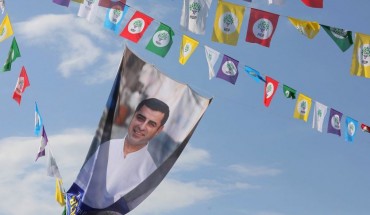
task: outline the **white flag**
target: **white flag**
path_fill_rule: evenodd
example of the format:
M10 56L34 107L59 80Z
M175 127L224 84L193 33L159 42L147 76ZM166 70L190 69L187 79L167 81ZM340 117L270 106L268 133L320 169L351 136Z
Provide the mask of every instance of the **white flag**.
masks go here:
M205 46L205 53L209 69L209 80L211 80L215 75L214 69L213 69L215 64L217 61L219 57L220 53L217 51L207 46Z
M322 132L322 128L323 122L327 112L327 106L324 105L316 101L315 103L314 110L313 121L312 128L316 128L318 131Z
M50 148L49 149L48 155L47 170L47 175L51 177L55 177L61 179L62 179L61 175L60 174L59 169L57 165L54 157Z
M0 8L2 12L2 15L4 13L5 9L5 0L0 0Z
M284 0L268 0L269 5L273 4L276 5L280 5L284 4Z
M205 34L206 21L208 14L208 13L212 0L183 0L183 4L182 13L181 17L180 24L184 30L187 30L192 32L196 34Z
M84 1L80 6L77 16L84 18L86 18L89 22L93 22L94 19L96 15L96 12L98 8L98 2L100 1L94 0L84 0Z

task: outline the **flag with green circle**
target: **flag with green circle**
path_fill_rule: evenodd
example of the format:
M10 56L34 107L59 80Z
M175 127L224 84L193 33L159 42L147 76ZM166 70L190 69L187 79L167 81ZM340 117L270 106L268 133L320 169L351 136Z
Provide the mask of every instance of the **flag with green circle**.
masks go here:
M296 90L284 84L283 87L283 91L286 98L288 98L295 99L296 97Z
M146 49L162 57L165 57L172 45L173 41L172 37L174 36L174 32L171 27L168 26L162 23L161 22L159 26L149 42L146 47Z

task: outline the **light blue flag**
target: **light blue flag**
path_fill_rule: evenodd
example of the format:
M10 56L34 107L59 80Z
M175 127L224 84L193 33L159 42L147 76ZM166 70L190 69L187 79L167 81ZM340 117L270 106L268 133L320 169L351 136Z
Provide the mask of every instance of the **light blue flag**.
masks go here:
M34 134L37 136L41 135L40 134L41 129L43 126L42 119L38 109L37 103L35 101L35 125Z
M266 82L263 78L258 71L250 67L246 66L245 67L245 73L246 71L248 75L249 74L256 82L260 82L261 81Z
M107 11L104 24L104 27L108 29L113 30L116 34L120 33L120 26L123 19L128 9L128 7L126 4L123 9L114 7L112 8L108 8Z
M349 142L353 142L354 137L356 133L358 126L358 121L355 120L347 116L346 119L346 125L347 129L345 135L345 140Z

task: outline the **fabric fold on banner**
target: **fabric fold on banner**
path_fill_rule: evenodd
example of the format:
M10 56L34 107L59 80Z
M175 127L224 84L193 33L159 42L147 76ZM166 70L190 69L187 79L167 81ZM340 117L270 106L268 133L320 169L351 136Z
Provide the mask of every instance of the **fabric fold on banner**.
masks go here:
M35 123L34 132L35 136L39 136L40 134L41 129L43 126L43 122L40 112L39 112L37 103L35 101Z
M21 56L19 48L15 37L13 37L12 43L8 53L8 56L6 62L4 64L2 69L1 70L2 72L9 71L11 70L11 66L12 64L16 59L17 58Z
M250 67L246 66L245 65L245 69L244 69L247 74L253 78L256 82L260 82L261 81L266 82L260 74L260 72Z
M122 6L118 4L109 9L108 7L104 23L104 27L113 31L117 34L120 33L120 27L122 20L123 20L125 15L128 10L128 6L126 5L124 5Z
M312 128L316 128L318 130L316 131L322 132L323 124L325 117L327 113L327 106L319 102L315 101L313 117L313 121Z
M170 49L173 43L173 40L174 32L171 27L168 26L160 22L160 26L159 26L149 42L146 47L146 49L162 57L165 57Z
M183 35L182 42L180 48L180 53L179 60L180 64L184 65L193 53L197 47L199 43L199 42L194 39L189 37L190 36Z
M264 91L264 105L267 107L269 107L270 103L271 103L272 99L275 94L278 87L279 82L268 76L266 76L266 79Z
M205 34L207 16L212 2L212 0L183 0L183 5L181 17L180 22L180 24L183 30L185 30L198 34L202 35Z
M85 1L81 4L80 5L79 10L77 16L82 18L86 18L87 21L92 22L95 20L97 9L98 11L98 2L97 0L91 1L93 0L83 0Z
M132 41L133 42L137 43L141 38L145 32L146 30L153 20L154 19L150 17L145 14L140 12L141 11L135 11L134 15L133 15L128 23L120 34L120 36L121 36Z
M31 86L30 85L27 73L26 74L26 70L24 66L22 66L22 68L16 84L13 94L13 99L20 105L21 100L23 93L27 87Z
M314 8L323 8L323 0L301 0L306 6Z
M238 40L243 19L244 15L245 7L240 5L238 5L228 2L218 1L213 28L212 41L220 43L224 43L230 45L237 45Z
M155 189L168 173L189 141L211 100L200 95L188 86L171 79L161 72L151 64L144 61L126 47L119 69L96 132L84 162L76 179L67 192L66 196L67 202L66 213L70 215L72 210L77 215L103 213L126 214L134 209ZM145 134L137 135L138 126L147 128Z
M263 46L268 47L270 46L270 43L278 23L279 15L260 10L252 8L251 9L249 21L246 39L246 42L255 43L259 44Z
M216 77L217 77L226 81L230 83L235 85L238 75L238 63L240 62L224 54L223 59L217 74Z
M336 135L341 136L341 123L342 113L332 108L331 107L330 112L328 123L327 133L331 133Z
M284 84L283 87L283 92L285 97L288 98L295 99L296 97L296 90Z
M360 34L362 33L356 33L355 40L352 57L352 63L350 73L352 75L361 76L366 78L370 78L370 35Z
M210 80L215 77L214 67L219 57L220 53L217 51L207 46L203 46L205 47L205 54L209 70L209 80Z
M1 42L13 35L13 31L11 23L9 18L7 14L6 15L2 21L2 23L0 25L0 42Z
M52 152L50 148L49 147L48 154L47 171L47 175L51 177L55 177L61 179L62 179L60 172L55 159Z
M316 36L320 29L320 27L319 23L315 22L307 21L294 18L290 17L288 17L289 20L294 27L303 35L309 38L309 39L313 39Z
M354 137L357 132L358 125L358 121L352 118L347 116L346 119L346 129L347 127L345 134L345 140L348 142L352 142L354 141Z
M294 111L294 113L293 117L297 119L303 120L303 121L307 122L309 114L311 107L312 102L311 98L305 95L300 93L298 96Z
M344 52L349 48L350 48L353 43L352 37L352 33L351 31L347 31L343 29L332 27L320 24L321 26L325 31L332 39L341 50L343 52Z

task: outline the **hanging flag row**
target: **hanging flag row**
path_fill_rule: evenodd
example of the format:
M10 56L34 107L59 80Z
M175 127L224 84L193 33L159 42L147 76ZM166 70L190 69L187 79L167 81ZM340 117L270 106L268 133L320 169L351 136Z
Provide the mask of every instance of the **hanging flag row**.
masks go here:
M132 16L121 32L119 30L119 24L130 7L119 0L114 7L108 8L104 25L105 27L114 31L122 37L136 43L140 40L154 19L141 11L135 10ZM245 7L227 2L219 1L216 11L216 16L212 38L213 41L236 45L239 35L241 23L243 16ZM249 22L246 42L256 43L269 47L270 43L278 22L279 15L251 8L251 12ZM198 1L193 1L190 5L189 1L184 0L183 9L180 24L183 29L199 34L204 34L205 30L205 22L209 8L211 4L211 0ZM236 83L239 73L238 69L239 61L230 56L224 54L219 68L217 74L215 74L214 67L220 55L218 51L204 45L206 58L209 69L209 79L216 77L224 80L232 84ZM146 47L146 49L160 56L165 57L171 47L175 33L170 26L160 22L160 24ZM265 82L264 100L264 105L268 107L278 87L279 82L266 75L265 78L256 70L246 65L244 70L257 81L261 81ZM322 25L325 30L333 39L338 38L343 38L336 41L341 50L345 51L351 46L352 42L351 32ZM198 46L199 42L187 35L183 35L180 47L179 59L179 63L184 65ZM304 21L289 17L289 21L303 34L309 38L314 38L320 28L319 23ZM310 110L312 99L303 94L299 94L294 114L294 118L302 119L307 121ZM340 126L341 114L333 114L336 120L329 120L329 122L336 122L328 125L328 133L334 133L340 135ZM351 126L347 126L346 137L346 141L353 141L350 134L354 135L353 129L357 129L357 121L347 116L346 123L351 119ZM86 1L80 5L79 17L82 13L85 18L91 17L85 11L91 12L92 4L84 5ZM283 87L285 97L295 99L296 91L285 84ZM320 129L323 121L316 122L316 119L320 119L316 113L313 124L321 122ZM369 127L362 123L361 128L365 131ZM208 8L206 9L201 12L201 8ZM100 1L96 6L102 5ZM362 38L357 35L356 39ZM336 110L330 109L332 113ZM85 9L91 7L88 11ZM320 110L321 115L324 112Z

